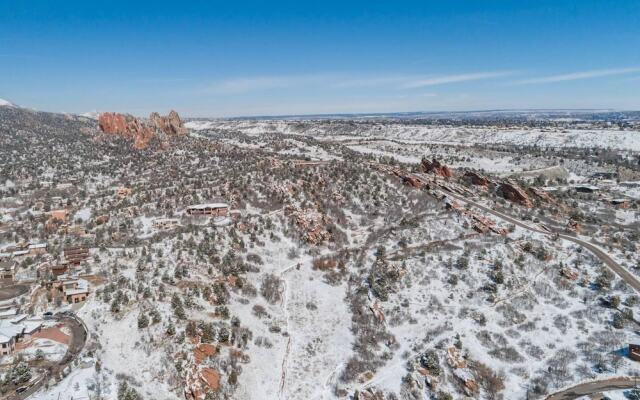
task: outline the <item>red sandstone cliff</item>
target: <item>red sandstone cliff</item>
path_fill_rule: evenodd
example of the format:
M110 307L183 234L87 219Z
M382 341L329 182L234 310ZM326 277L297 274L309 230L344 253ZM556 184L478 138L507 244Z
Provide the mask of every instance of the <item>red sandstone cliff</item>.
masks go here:
M131 115L108 112L100 114L98 122L100 130L106 133L122 135L124 138L134 139L134 147L138 149L146 149L154 138L159 138L162 142L169 136L183 135L187 132L177 112L171 111L168 116L164 117L155 112L150 115L149 119L146 123Z

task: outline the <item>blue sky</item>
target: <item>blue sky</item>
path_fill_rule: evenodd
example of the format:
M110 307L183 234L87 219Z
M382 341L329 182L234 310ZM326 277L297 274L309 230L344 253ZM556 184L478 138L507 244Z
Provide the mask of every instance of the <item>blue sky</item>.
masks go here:
M114 110L143 115L153 110L164 111L174 108L186 116L220 116L371 112L465 110L516 108L593 108L640 109L640 0L529 1L525 0L369 1L201 1L165 2L0 0L0 96L17 104L43 110L73 112Z

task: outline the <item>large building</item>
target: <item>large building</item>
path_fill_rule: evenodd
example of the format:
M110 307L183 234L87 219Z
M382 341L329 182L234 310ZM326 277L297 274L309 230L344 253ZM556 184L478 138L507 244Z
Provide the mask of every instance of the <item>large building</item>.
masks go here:
M229 206L225 203L210 203L206 204L193 205L186 208L186 212L188 215L199 216L226 216L229 212Z
M64 250L64 256L65 260L70 264L68 265L76 266L80 265L82 261L86 260L89 256L89 251L87 247L83 246L74 246L72 247L66 247Z

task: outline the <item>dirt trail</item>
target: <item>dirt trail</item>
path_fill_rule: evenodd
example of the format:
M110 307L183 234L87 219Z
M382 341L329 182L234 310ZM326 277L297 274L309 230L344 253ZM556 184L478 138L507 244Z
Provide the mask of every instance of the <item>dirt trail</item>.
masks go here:
M288 334L288 339L286 349L282 362L281 383L280 381L279 398L282 399L286 399L285 393L286 375L288 368L289 358L292 345L292 336L290 330L290 316L288 311L289 291L289 285L287 280L282 277L287 273L300 264L296 263L282 270L279 274L284 286L283 291L283 295L281 304L285 316L286 326L286 331Z

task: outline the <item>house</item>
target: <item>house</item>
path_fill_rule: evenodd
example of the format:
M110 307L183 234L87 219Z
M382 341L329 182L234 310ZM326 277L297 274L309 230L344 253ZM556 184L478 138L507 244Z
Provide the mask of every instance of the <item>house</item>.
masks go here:
M591 175L591 177L594 179L616 179L618 175L616 172L596 172Z
M122 198L130 196L132 194L132 190L131 188L121 187L116 189L116 194L120 197Z
M39 320L25 320L26 316L22 315L10 320L0 320L0 355L11 355L15 349L16 344L20 339L29 337L40 330L42 326L42 322Z
M623 209L629 208L630 204L629 199L621 198L618 198L610 200L610 204L616 207L621 208L625 208Z
M69 264L73 266L78 266L85 260L89 258L89 249L85 246L71 246L64 249L64 258Z
M73 279L69 280L63 281L60 287L63 293L64 298L68 303L73 304L85 301L89 294L89 284L86 280L82 279Z
M10 280L14 280L17 267L17 263L16 262L12 260L7 260L9 261L0 261L0 279Z
M161 218L154 220L153 225L154 228L158 230L170 230L175 228L180 225L179 224L179 220L178 219L168 218Z
M66 262L62 262L64 263L61 263L51 267L51 271L52 275L56 277L59 276L66 274L68 271L68 263Z
M51 219L55 221L58 221L65 222L67 218L67 213L66 209L59 209L55 210L51 210Z
M51 197L50 202L51 207L57 207L57 208L65 206L64 205L64 201L62 197L58 196L53 196L55 197Z
M226 216L229 211L229 206L225 203L210 203L206 204L193 205L186 208L186 212L188 215L199 216Z
M594 193L600 189L597 186L584 184L582 185L578 185L574 186L575 191L581 193Z
M81 225L73 225L71 226L65 226L65 233L70 235L79 236L83 236L87 233L85 228Z
M15 259L21 259L25 258L29 255L29 251L28 249L26 250L17 250L12 253L12 257Z
M44 254L47 252L47 243L37 243L33 244L30 244L28 248L29 252L29 255L33 255L32 256Z
M7 321L3 320L0 323L0 355L7 355L12 354L15 349L15 346L18 340L22 335L24 330L23 326L13 324Z

